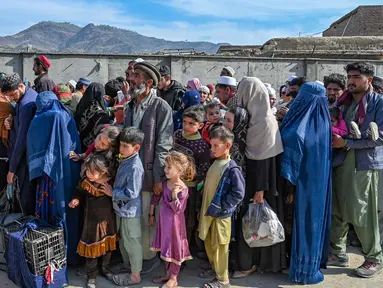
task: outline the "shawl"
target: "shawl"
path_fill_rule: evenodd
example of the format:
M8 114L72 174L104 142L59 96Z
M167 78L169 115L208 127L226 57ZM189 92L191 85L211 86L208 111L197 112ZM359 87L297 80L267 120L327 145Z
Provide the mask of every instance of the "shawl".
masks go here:
M305 284L315 284L324 280L320 268L324 268L327 261L331 220L332 178L331 172L332 146L331 124L325 88L317 83L306 83L301 88L298 95L280 126L284 149L281 159L281 176L290 181L296 188L296 193L294 207L293 233L290 269L290 280Z
M0 137L2 140L3 144L7 147L8 147L9 141L8 142L9 136L9 130L6 129L4 123L6 118L13 114L13 107L11 103L4 96L0 94Z
M357 124L362 125L365 119L367 108L369 101L370 100L368 96L370 93L372 89L372 87L370 87L370 88L365 94L361 100L358 105L355 121ZM346 105L350 105L353 99L353 97L351 93L346 90L339 98L334 105L334 106L339 107Z
M244 77L239 86L236 95L239 106L245 108L248 112L250 117L249 122L246 141L246 148L245 153L246 157L252 160L264 160L278 155L283 152L283 148L277 121L270 108L268 91L262 82L257 77Z
M201 84L200 80L197 78L194 78L190 79L187 83L187 87L191 89L192 90L196 90L196 91L200 88Z
M75 116L76 123L79 131L82 146L82 150L85 151L94 141L97 135L96 131L98 126L104 124L109 124L110 120L109 115L105 106L104 99L105 92L104 88L101 84L97 83L91 83L85 92L83 96L77 106Z
M245 159L246 137L249 118L248 112L244 109L240 107L236 107L234 118L234 126L233 133L235 137L234 142L230 150L230 156L237 164L240 168L241 166L244 176L246 172Z
M80 154L80 143L76 125L73 118L67 112L54 93L48 91L38 94L36 101L37 111L30 125L27 136L27 155L30 180L32 180L46 175L52 180L56 188L55 194L51 196L54 201L54 209L56 216L64 221L65 230L71 231L71 237L67 237L68 247L68 261L75 261L75 252L78 239L76 237L77 226L79 221L77 209L69 209L68 204L71 200L80 176L80 165L69 158L70 150Z

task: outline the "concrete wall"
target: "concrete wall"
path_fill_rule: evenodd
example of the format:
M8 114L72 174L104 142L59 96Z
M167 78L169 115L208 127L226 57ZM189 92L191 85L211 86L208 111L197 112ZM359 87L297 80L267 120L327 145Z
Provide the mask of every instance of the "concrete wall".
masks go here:
M198 77L204 85L217 82L222 67L229 65L236 70L236 77L238 81L244 76L254 76L279 88L291 75L305 76L310 80L323 80L323 77L332 73L344 73L343 66L356 60L332 59L315 59L257 58L214 56L143 56L141 57L155 65L165 64L171 66L172 78L177 80L186 85L187 80L194 77ZM71 54L47 54L52 66L49 72L56 83L65 82L82 77L86 77L95 82L105 83L109 80L124 75L129 61L136 59L138 55L93 55ZM35 54L29 53L0 53L0 71L6 73L17 72L25 79L33 81L35 77L32 70ZM383 61L376 61L368 60L377 67L377 75L383 75Z

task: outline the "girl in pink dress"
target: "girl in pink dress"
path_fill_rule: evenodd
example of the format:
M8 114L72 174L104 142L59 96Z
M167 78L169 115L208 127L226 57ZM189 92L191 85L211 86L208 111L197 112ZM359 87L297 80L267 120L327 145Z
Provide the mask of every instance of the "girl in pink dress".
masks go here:
M155 208L163 197L155 236L152 243L151 251L159 251L162 259L165 262L167 274L152 281L155 283L166 283L161 287L174 288L178 286L177 277L180 271L182 262L192 259L189 249L187 237L184 213L187 203L188 193L188 189L184 181L189 181L193 180L196 172L193 161L180 152L171 151L165 159L165 174L168 180L163 183L163 191L162 195L153 195L150 211L149 220L151 226L155 225Z

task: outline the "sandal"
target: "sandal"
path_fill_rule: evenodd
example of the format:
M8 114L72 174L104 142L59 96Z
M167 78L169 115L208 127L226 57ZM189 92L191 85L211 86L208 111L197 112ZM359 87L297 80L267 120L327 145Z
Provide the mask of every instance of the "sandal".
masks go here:
M173 279L169 279L161 288L176 288L178 287L178 283L177 281Z
M230 288L231 286L231 284L230 283L224 284L218 280L216 279L213 280L213 281L206 283L203 285L203 288Z
M112 277L112 281L118 286L133 286L140 285L140 283L136 283L131 280L131 276L130 274L127 274L123 275L115 275Z
M87 282L87 288L96 288L96 279L88 279Z
M214 279L216 277L216 273L215 272L213 268L212 270L211 266L209 269L202 271L199 275L200 278L207 279Z
M235 271L232 277L233 279L237 279L244 278L257 271L257 266L254 265L251 270L245 271Z
M113 281L113 278L114 274L109 270L103 270L105 271L101 271L103 272L101 273L103 277L104 277L109 281Z
M155 284L163 284L167 282L170 278L169 276L165 275L164 276L160 276L153 279L152 282Z

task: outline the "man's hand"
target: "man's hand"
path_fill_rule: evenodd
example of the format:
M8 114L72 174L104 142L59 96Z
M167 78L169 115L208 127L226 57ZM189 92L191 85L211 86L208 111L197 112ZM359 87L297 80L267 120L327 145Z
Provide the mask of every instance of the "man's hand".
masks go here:
M153 190L155 194L155 195L159 195L161 194L163 190L161 181L160 183L158 183L154 184Z
M107 183L103 183L101 186L101 188L104 194L110 197L112 197L112 194L113 190L112 186Z
M13 119L12 115L9 115L4 121L4 125L7 130L10 130L12 125Z
M345 146L345 139L344 139L340 136L336 134L333 134L332 141L332 148L344 148Z
M67 205L71 208L76 208L79 204L79 199L74 199Z
M9 171L7 175L7 183L9 184L13 184L14 182L14 173L13 173Z

